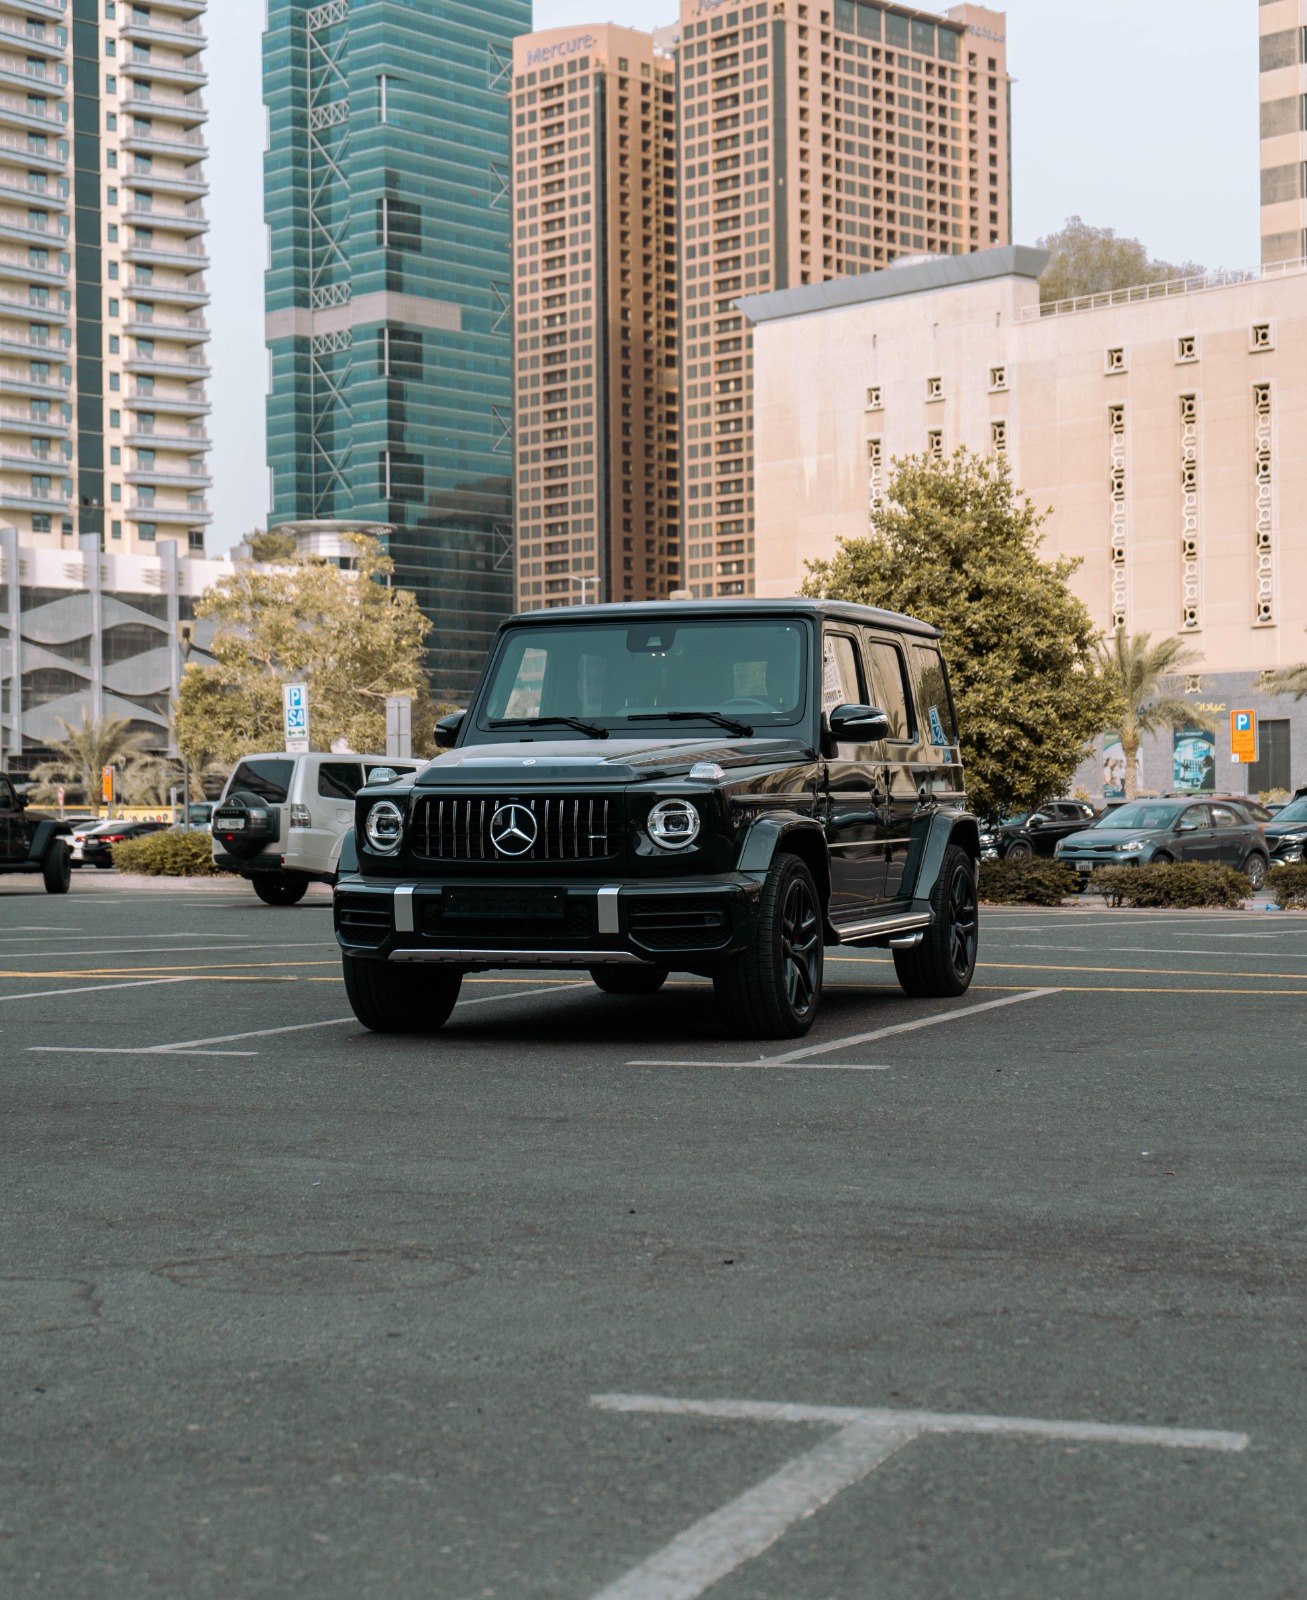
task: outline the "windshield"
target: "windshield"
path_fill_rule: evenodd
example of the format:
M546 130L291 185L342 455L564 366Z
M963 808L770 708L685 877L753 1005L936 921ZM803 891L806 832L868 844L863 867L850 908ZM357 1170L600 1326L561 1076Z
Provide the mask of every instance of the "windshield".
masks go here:
M693 714L711 713L752 730L796 725L806 713L806 629L798 619L726 619L714 617L677 621L520 627L508 635L477 717L478 728L492 732L495 723L576 718L601 729L634 737L661 734L660 721L667 717L670 737L679 716L692 726ZM575 736L565 727L554 727L546 734L541 736L565 739Z
M1285 805L1272 819L1276 823L1307 823L1307 794Z
M1149 830L1170 828L1184 806L1176 804L1134 803L1122 806L1102 816L1093 826L1116 829Z

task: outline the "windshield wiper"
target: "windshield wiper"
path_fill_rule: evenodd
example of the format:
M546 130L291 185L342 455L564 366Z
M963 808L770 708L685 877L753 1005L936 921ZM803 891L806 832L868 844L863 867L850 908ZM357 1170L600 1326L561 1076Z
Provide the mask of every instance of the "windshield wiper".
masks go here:
M491 720L487 726L493 730L513 728L533 728L547 726L567 726L596 739L605 739L609 737L608 729L573 717L543 717L499 720Z
M705 710L697 711L684 710L654 713L634 714L628 716L627 720L633 722L658 720L677 721L709 721L725 729L738 737L751 737L754 731L751 725L729 718L717 712Z

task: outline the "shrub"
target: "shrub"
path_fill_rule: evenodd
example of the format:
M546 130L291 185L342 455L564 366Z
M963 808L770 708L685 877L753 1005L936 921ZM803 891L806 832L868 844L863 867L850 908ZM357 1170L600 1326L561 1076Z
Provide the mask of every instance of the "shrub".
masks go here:
M1307 910L1307 862L1275 865L1268 874L1265 885L1278 906L1283 910Z
M170 829L123 841L113 847L113 865L122 872L149 875L192 877L201 876L228 876L216 868L211 860L212 840L209 832Z
M1252 891L1251 883L1245 875L1228 866L1193 862L1179 862L1130 867L1124 866L1100 868L1092 876L1090 888L1105 895L1109 906L1185 908L1239 908Z
M1057 861L1038 858L981 861L979 877L979 891L982 901L992 904L1028 904L1055 907L1079 888L1079 875L1074 869Z

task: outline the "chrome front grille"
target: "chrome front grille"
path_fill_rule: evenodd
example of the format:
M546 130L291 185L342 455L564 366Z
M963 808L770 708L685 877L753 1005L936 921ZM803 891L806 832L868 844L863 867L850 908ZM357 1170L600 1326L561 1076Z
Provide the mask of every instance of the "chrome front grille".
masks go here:
M471 795L424 796L416 802L410 836L414 854L425 859L452 861L494 861L502 864L603 859L617 854L621 847L620 801L611 796L567 796L479 794ZM498 850L492 838L492 824L497 813L512 805L530 813L535 825L535 840L528 849Z

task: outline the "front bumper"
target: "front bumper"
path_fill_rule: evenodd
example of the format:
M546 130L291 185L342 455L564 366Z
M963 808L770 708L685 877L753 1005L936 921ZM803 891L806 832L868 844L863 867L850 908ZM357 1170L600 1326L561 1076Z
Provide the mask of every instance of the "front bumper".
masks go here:
M1122 852L1098 853L1091 855L1078 855L1074 853L1059 853L1054 857L1057 862L1071 867L1086 877L1099 867L1120 866L1138 866L1147 860L1137 851L1129 854Z
M341 950L355 958L456 965L468 969L509 966L566 967L640 963L687 968L714 964L739 952L753 940L762 881L745 873L650 882L616 878L609 881L432 879L388 880L349 875L338 884L334 898L335 927Z

